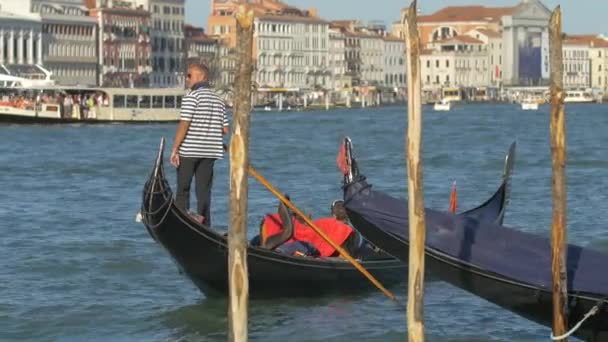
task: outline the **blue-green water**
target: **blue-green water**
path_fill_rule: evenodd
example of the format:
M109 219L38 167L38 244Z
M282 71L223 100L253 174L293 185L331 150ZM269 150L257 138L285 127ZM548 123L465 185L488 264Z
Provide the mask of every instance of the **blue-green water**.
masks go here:
M202 341L225 340L227 325L227 301L206 299L188 279L181 275L167 254L147 234L143 226L134 222L143 184L153 161L161 135L172 141L175 125L100 125L32 126L1 125L0 181L1 187L0 224L0 341L24 340L49 341ZM518 147L511 202L505 223L548 236L551 219L551 170L547 106L536 112L524 112L511 105L456 106L450 113L435 113L426 108L424 123L424 177L426 205L435 208L448 208L451 183L457 180L460 208L470 208L488 197L498 185L504 155L510 143L516 138ZM404 153L405 109L395 108L323 112L254 114L252 121L251 159L254 166L283 191L289 193L296 204L318 217L327 215L331 201L340 197L340 176L334 163L341 135L351 135L361 168L375 187L400 196L407 195ZM359 296L322 298L314 300L283 299L250 302L250 340L271 341L405 341L405 313L377 292ZM570 242L608 251L608 229L603 219L608 209L608 105L568 106L568 217ZM425 296L426 329L429 341L547 341L551 330L527 321L445 283L428 281ZM215 223L227 222L228 166L226 159L216 164L213 211ZM250 219L253 228L263 214L274 209L277 201L255 181L250 179ZM404 301L407 283L392 289Z

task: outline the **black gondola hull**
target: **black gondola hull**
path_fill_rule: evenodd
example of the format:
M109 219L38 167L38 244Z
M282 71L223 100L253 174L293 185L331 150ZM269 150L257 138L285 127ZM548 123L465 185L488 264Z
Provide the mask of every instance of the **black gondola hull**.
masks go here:
M503 308L515 313L527 319L548 327L552 326L552 292L525 284L499 275L488 273L476 268L468 266L457 259L426 247L425 254L425 264L427 268L435 277L473 294ZM389 235L367 221L360 215L356 213L348 213L353 225L371 242L379 245L388 253L397 257L407 264L409 244L394 235L389 242L385 241ZM577 337L593 341L608 341L608 312L607 307L603 306L596 315L590 317L575 334ZM569 293L569 313L568 322L572 326L581 320L592 308L605 299L601 296L590 294L579 294Z
M228 244L226 236L198 223L188 214L177 208L173 202L173 195L164 174L162 145L155 166L144 188L141 213L144 225L150 234L171 256L182 271L208 296L225 296L228 292ZM318 296L334 293L344 294L365 292L376 288L356 268L342 258L323 258L295 257L256 247L248 246L247 253L250 297L305 296ZM407 281L407 265L382 251L374 250L368 244L358 256L362 260L360 264L373 275L387 288ZM491 200L470 212L487 218L500 219L504 211L504 196L498 205Z

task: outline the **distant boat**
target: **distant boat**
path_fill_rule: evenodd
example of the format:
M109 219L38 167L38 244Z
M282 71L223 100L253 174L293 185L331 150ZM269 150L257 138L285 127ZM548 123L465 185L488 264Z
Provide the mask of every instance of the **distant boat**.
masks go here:
M570 90L566 91L566 96L564 100L565 103L591 103L595 102L595 100L592 95L592 94L586 91L578 90Z
M522 110L533 111L535 111L539 109L539 105L537 101L529 100L531 99L527 99L525 100L524 100L520 103Z
M434 110L437 111L450 111L451 109L451 102L446 100L447 99L442 99L441 102L436 102L434 105Z

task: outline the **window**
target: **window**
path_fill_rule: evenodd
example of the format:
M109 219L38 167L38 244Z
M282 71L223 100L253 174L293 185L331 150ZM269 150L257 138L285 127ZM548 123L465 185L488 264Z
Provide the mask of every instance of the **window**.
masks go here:
M436 77L436 83L439 84L440 82L440 78L438 74Z
M427 68L430 68L430 60L428 60L427 63Z
M439 68L440 62L439 60L436 60L435 66L438 68Z
M134 95L129 95L131 96L127 96L126 101L126 107L129 108L137 108L138 106L138 96Z
M173 96L166 96L165 99L165 108L175 108L175 97Z
M151 97L149 96L140 96L139 99L139 108L150 108L150 103Z
M153 96L152 99L152 108L163 108L163 96Z
M450 66L449 60L446 60L446 64L445 62L446 66L446 68L449 68Z
M124 108L125 106L125 96L121 95L114 95L113 98L113 107L116 108Z

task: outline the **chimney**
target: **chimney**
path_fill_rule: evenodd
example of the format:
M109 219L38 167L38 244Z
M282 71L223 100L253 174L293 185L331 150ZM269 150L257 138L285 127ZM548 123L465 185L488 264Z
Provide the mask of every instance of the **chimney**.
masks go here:
M311 17L317 17L318 13L318 12L316 8L312 8L308 9L308 11Z

